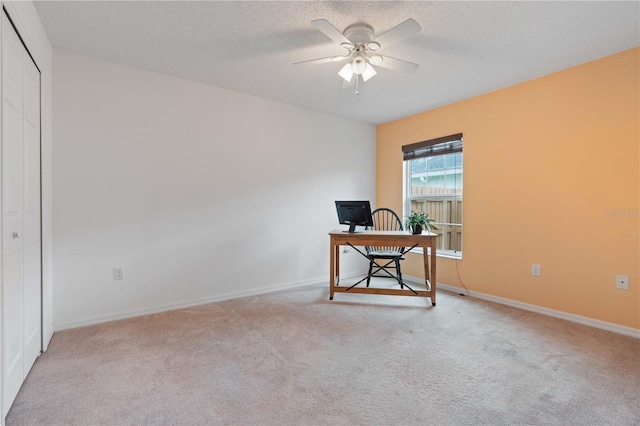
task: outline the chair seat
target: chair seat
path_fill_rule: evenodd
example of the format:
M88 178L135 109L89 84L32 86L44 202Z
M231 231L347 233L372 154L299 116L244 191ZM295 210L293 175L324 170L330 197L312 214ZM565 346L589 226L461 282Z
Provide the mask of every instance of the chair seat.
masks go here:
M384 259L394 259L399 257L404 260L403 254L401 252L395 251L371 251L367 253L369 257Z

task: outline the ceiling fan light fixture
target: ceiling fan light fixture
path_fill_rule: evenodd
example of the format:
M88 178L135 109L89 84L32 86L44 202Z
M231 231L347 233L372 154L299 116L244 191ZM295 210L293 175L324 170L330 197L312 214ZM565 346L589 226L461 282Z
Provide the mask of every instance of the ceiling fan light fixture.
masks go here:
M352 43L346 42L342 42L340 45L345 49L350 51L351 50L355 47Z
M379 43L375 41L372 41L367 44L367 49L370 51L376 51L380 49L380 45Z
M352 69L353 73L360 75L361 74L366 70L367 63L364 57L362 56L355 56L352 62Z
M374 65L378 65L382 63L383 61L383 57L380 55L371 55L369 58L370 63Z
M350 82L352 78L354 73L352 69L352 64L350 63L346 63L341 69L338 73L338 75L348 82Z
M366 66L364 72L362 73L363 81L367 81L371 78L377 74L377 73L373 67L369 64L366 64Z

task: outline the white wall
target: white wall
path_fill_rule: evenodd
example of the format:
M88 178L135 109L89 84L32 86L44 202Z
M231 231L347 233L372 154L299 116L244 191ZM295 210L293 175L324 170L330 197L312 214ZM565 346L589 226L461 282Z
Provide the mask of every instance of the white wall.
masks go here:
M329 230L338 227L334 203L336 199L370 199L375 206L375 127L281 103L61 51L54 51L54 325L59 329L163 309L310 283L328 282ZM363 267L355 253L349 253L342 268L346 275ZM125 266L125 280L113 281L112 267Z

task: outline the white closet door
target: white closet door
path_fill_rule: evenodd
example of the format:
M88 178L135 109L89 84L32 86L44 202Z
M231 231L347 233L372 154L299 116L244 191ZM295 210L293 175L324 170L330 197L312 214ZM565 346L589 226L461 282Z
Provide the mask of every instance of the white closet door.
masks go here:
M41 350L41 248L40 199L40 105L39 72L5 14L3 12L2 33L2 247L2 327L3 418L7 414L27 374Z

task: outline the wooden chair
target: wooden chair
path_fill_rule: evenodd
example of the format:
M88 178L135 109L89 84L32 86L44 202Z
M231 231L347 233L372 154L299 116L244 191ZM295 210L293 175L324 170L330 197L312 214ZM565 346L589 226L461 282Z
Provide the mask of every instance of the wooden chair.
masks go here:
M402 290L405 285L402 279L402 275L400 261L404 259L404 255L408 250L404 247L372 246L365 247L366 255L370 262L366 285L369 287L371 277L393 278L397 280ZM374 225L373 230L391 231L404 231L402 222L398 215L392 210L388 208L378 208L372 212L373 221Z

